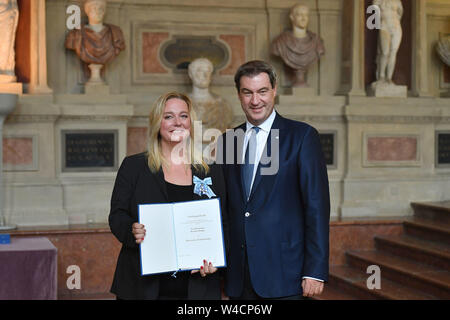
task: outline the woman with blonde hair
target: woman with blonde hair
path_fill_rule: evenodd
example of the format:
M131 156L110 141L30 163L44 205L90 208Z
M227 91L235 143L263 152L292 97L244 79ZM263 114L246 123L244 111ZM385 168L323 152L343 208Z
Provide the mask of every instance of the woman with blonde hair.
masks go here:
M194 121L196 120L191 100L186 95L176 92L169 92L158 98L149 115L148 148L146 152L126 157L123 161L117 175L111 200L111 209L109 217L109 224L112 232L122 244L111 290L120 299L221 299L220 272L207 260L199 261L199 270L180 272L173 278L170 273L165 274L141 276L139 245L145 238L147 226L138 223L138 205L143 204L187 201L221 197L222 221L226 222L225 193L225 184L221 169L214 164L208 165L202 158L201 150L196 149L196 144L201 145L201 140L195 143ZM196 191L194 180L199 181L208 178L212 183L207 185L208 193ZM226 227L223 233L227 239Z

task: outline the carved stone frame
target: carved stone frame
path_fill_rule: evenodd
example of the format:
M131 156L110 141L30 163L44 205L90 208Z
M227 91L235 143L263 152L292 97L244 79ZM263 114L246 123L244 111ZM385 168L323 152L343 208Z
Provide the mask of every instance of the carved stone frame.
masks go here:
M143 72L142 57L143 57L142 48L142 32L166 32L170 29L169 38L165 41L172 41L174 36L206 36L215 37L217 41L224 45L228 50L229 56L224 68L228 65L231 59L231 50L228 44L218 37L223 34L233 34L245 36L246 50L245 55L247 60L251 57L255 56L255 26L251 25L230 26L229 24L214 24L206 31L203 24L191 23L179 23L175 25L173 23L165 22L136 21L132 23L132 30L133 46L131 56L132 66L132 84L153 84L157 85L174 84L190 84L190 80L187 73L174 73L161 63L161 65L169 72L164 74L149 73L147 74ZM219 70L215 70L211 83L218 85L233 85L233 75L219 75ZM158 52L158 60L161 54Z

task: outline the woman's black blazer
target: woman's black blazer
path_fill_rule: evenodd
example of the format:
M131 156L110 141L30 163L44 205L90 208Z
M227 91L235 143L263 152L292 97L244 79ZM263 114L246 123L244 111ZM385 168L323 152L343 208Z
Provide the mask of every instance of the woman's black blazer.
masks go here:
M157 275L141 276L139 248L132 233L132 224L138 221L138 204L144 204L169 202L163 172L152 173L148 167L146 153L135 154L124 159L117 174L111 200L111 208L109 216L109 224L112 232L122 245L118 259L111 290L120 299L157 299L159 291L159 279ZM221 299L220 278L220 271L202 278L199 273L190 276L188 291L188 299ZM212 164L208 173L204 175L192 168L192 174L200 178L211 177L212 181L211 189L220 198L224 235L226 244L228 236L226 222L226 190L222 171L217 165ZM208 199L207 195L199 196L194 193L194 200Z

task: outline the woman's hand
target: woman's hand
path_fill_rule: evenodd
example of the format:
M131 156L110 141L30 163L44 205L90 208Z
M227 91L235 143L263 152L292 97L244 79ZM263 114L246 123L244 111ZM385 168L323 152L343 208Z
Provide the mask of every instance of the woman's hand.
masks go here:
M208 260L203 260L203 264L200 268L200 270L192 270L191 273L192 274L200 272L200 275L203 277L207 276L209 274L215 273L218 269L213 266L212 263L207 261Z
M146 232L145 227L143 224L135 223L133 223L132 228L132 232L136 240L136 243L139 244L143 242Z

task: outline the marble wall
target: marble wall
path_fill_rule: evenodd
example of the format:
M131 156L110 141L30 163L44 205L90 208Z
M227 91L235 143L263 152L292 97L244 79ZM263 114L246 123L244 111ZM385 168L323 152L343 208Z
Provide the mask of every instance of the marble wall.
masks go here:
M233 82L234 71L244 61L254 59L268 60L276 67L279 74L278 112L286 117L310 123L321 132L335 134L335 162L328 167L333 218L412 215L409 203L413 201L438 201L450 198L450 167L436 165L436 131L450 131L450 99L440 97L450 88L442 62L436 56L434 46L439 38L450 33L450 4L446 0L415 1L411 7L411 87L406 98L370 98L365 91L364 74L364 11L353 13L357 3L352 0L305 0L311 9L309 28L323 38L327 53L309 70L307 82L312 89L308 92L294 91L279 58L269 55L269 43L289 25L288 13L295 0L206 0L109 0L105 21L120 26L124 33L126 48L105 70L106 85L90 92L85 91L86 76L76 54L64 48L68 5L82 3L75 0L45 0L45 41L35 35L43 28L42 21L32 26L30 50L39 54L33 56L40 69L32 72L38 84L27 86L13 114L7 118L4 129L4 200L2 204L7 221L21 225L66 224L107 221L110 197L116 171L64 172L62 162L62 131L67 130L114 130L118 132L117 150L119 164L126 155L145 151L148 114L152 103L162 93L172 89L190 93L191 84L186 73L171 66L163 49L187 37L209 41L211 46L225 52L213 77L211 90L227 99L233 107L235 126L245 119L237 98ZM45 81L52 90L38 90Z

